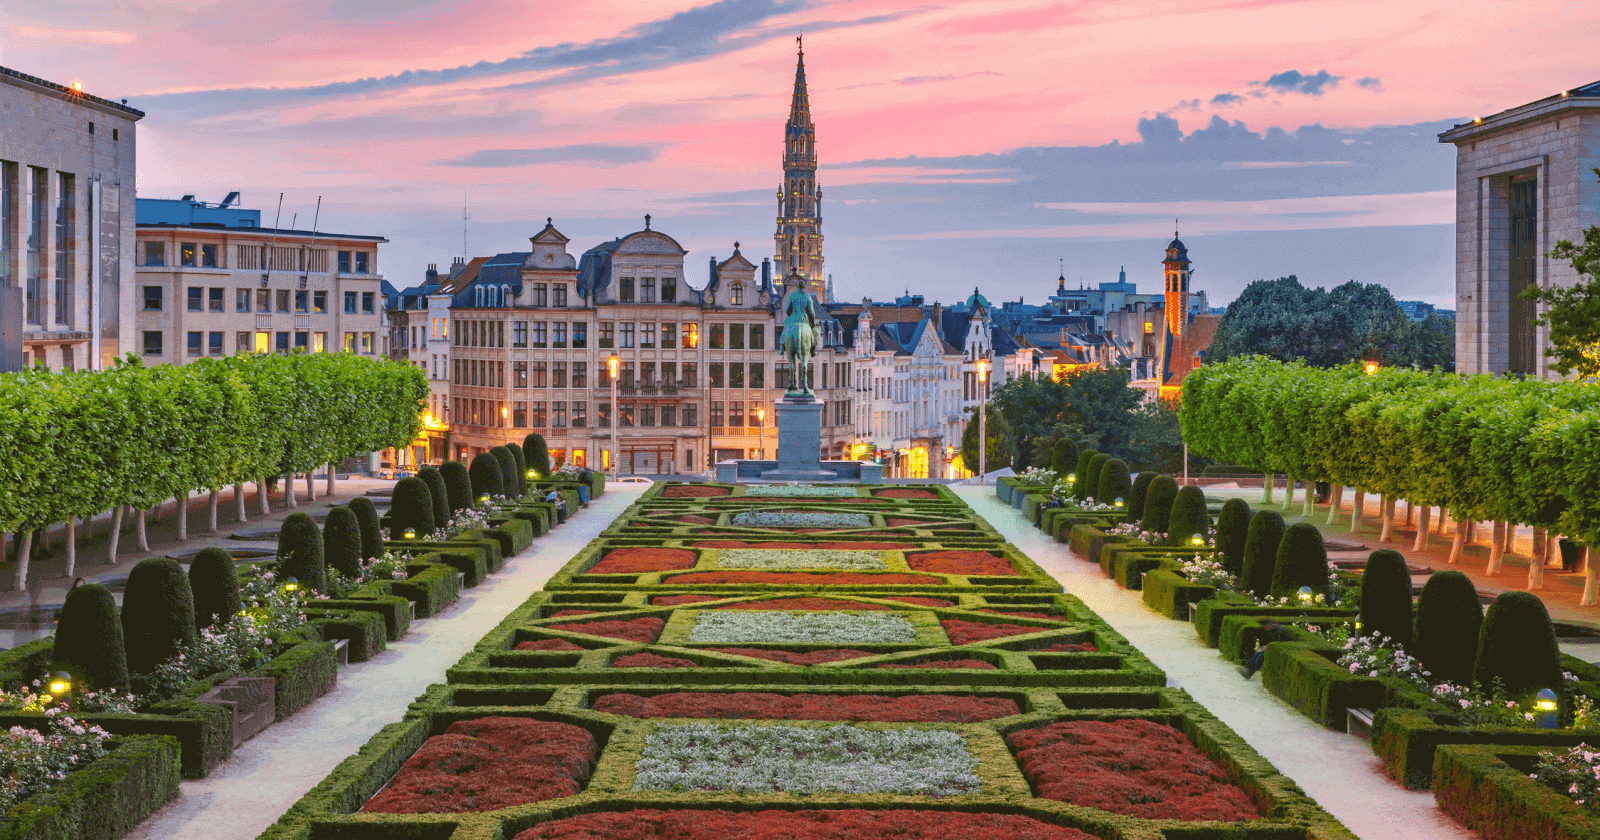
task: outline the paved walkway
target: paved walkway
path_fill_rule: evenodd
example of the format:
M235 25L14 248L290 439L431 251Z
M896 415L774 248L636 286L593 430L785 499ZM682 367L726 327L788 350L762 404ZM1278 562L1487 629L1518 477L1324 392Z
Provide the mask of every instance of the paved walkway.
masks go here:
M253 840L345 758L354 753L382 726L399 720L408 704L431 684L443 681L444 672L517 606L521 604L640 495L646 486L611 484L604 495L558 529L539 539L478 587L464 591L461 600L439 616L414 624L411 632L373 660L340 670L337 688L292 718L274 725L242 746L233 757L204 780L182 782L180 796L125 837L129 840Z
M991 487L956 487L951 488L1014 544L1095 611L1167 673L1170 680L1186 690L1363 840L1463 840L1478 836L1438 810L1431 791L1408 791L1385 774L1366 742L1321 727L1261 687L1259 680L1246 682L1219 652L1201 643L1190 624L1167 619L1146 608L1137 593L1125 591L1102 574L1098 564L1088 563L1025 522L1017 511L1000 503Z

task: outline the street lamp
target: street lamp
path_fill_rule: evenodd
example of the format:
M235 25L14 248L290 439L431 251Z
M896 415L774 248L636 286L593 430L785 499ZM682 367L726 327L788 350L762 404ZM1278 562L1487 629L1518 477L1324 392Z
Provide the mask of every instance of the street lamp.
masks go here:
M758 460L764 460L764 406L756 406L755 411L758 421Z
M620 364L620 358L614 353L606 361L609 374L611 389L611 415L612 437L611 456L612 480L616 481L619 477L619 463L620 457L618 431L621 414L618 402L618 375Z
M980 468L978 477L980 486L984 485L986 473L987 435L986 434L988 364L987 359L978 359L977 364L977 372L980 394L980 433L979 440Z
M509 407L503 404L500 411L503 429L503 445L509 444L509 428L508 417Z

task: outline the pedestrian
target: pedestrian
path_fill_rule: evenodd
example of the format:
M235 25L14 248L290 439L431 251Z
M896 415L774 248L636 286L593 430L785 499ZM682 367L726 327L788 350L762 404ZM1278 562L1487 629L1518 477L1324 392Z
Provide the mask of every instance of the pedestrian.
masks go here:
M1292 636L1287 627L1272 619L1265 619L1262 623L1262 631L1257 641L1257 647L1245 666L1238 666L1238 671L1244 679L1249 680L1263 666L1266 653L1267 645L1274 642L1292 641Z

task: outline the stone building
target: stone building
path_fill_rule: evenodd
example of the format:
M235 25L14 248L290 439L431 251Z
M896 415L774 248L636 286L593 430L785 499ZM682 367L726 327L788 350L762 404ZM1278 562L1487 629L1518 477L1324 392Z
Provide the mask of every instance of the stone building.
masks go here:
M1517 296L1529 286L1571 286L1579 278L1568 263L1546 256L1559 240L1582 242L1584 229L1600 223L1600 186L1593 171L1600 156L1600 82L1595 82L1457 126L1439 135L1440 142L1456 146L1456 369L1463 374L1510 372L1544 377L1550 375L1544 351L1548 344L1548 329L1537 326L1535 305Z
M57 370L104 367L119 355L137 347L130 316L134 309L133 283L136 122L145 115L141 111L83 92L77 85L65 86L0 66L0 372L14 366L42 364Z

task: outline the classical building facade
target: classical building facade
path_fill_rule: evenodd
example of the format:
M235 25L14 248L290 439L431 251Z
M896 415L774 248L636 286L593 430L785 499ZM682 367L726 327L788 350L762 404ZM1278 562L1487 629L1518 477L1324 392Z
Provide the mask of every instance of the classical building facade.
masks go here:
M1439 135L1440 142L1456 146L1456 360L1458 373L1509 373L1550 376L1544 351L1548 344L1548 329L1537 325L1535 305L1518 297L1528 286L1571 286L1579 278L1568 263L1547 257L1558 240L1582 242L1584 229L1600 223L1600 186L1592 171L1600 154L1600 81L1457 126Z
M389 240L379 236L262 228L259 211L240 207L237 193L232 193L216 205L187 196L177 200L139 199L133 304L124 315L132 324L136 341L131 349L153 363L182 364L201 357L253 352L350 352L370 356L387 355L389 337L378 269L378 247Z
M0 66L0 372L14 366L43 364L56 370L99 369L136 345L130 316L134 308L133 282L136 122L145 115L139 110Z

